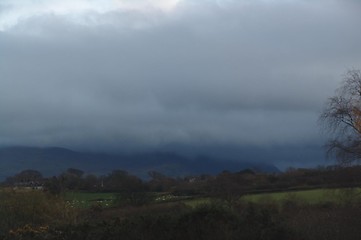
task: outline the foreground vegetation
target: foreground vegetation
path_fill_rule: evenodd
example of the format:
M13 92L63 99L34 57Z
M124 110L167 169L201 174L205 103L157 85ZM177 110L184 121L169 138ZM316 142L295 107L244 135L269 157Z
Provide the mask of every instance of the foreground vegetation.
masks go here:
M280 174L268 174L247 170L233 173L223 172L216 176L194 176L176 179L152 172L148 181L144 181L124 171L117 170L106 176L89 176L76 169L70 169L58 176L46 179L35 170L26 170L6 180L0 191L0 239L35 239L39 240L102 239L158 240L167 239L247 239L268 240L357 239L361 234L360 226L361 208L361 167L355 166L348 168L335 167L312 169L292 169Z
M40 191L18 191L2 190L0 202L0 213L2 217L0 223L1 239L48 239L53 240L88 239L142 239L146 240L157 239L223 239L227 240L240 239L278 240L289 239L295 240L310 239L358 239L361 233L361 224L358 220L361 216L361 200L356 196L336 202L311 203L302 201L293 194L285 195L277 201L270 201L264 196L256 201L237 201L231 202L216 198L185 200L158 203L154 202L139 206L120 206L105 207L95 204L87 208L80 208L72 206L61 197L55 197ZM200 200L197 204L191 205L186 202ZM341 190L337 190L335 194L338 195ZM298 193L306 194L306 191Z

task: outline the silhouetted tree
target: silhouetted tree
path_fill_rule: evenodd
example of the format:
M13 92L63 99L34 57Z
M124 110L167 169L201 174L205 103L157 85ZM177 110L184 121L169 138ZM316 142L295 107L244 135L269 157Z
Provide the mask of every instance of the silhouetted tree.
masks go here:
M11 185L15 184L17 185L32 186L41 184L43 180L43 176L42 175L39 171L30 169L22 171L21 172L11 177L9 177L6 179L6 183Z
M46 180L44 186L44 190L54 195L59 195L64 192L64 187L61 181L58 177L54 176Z
M151 171L147 173L151 178L151 180L149 182L150 189L153 191L159 191L157 192L164 191L168 191L173 187L177 185L177 180L173 178L167 176L159 172L155 171Z
M84 172L84 171L78 169L72 168L68 168L66 172L66 173L79 177L77 178L81 178L83 176Z
M69 169L60 175L59 177L61 181L65 188L71 190L75 190L80 188L82 184L82 175L85 173L81 170L72 168L69 168Z
M141 191L144 189L144 185L141 179L133 175L130 175L127 171L121 170L114 170L114 171L104 178L104 186L105 190L120 192L134 192Z
M328 142L327 147L328 152L335 155L338 160L342 163L351 163L355 161L360 160L361 156L361 71L357 70L352 70L347 72L341 85L336 91L336 95L330 98L329 99L320 117L320 121L327 131L332 134L332 139Z
M93 174L89 174L84 177L82 186L80 187L84 190L90 191L97 190L101 188L101 182L100 180L97 176Z

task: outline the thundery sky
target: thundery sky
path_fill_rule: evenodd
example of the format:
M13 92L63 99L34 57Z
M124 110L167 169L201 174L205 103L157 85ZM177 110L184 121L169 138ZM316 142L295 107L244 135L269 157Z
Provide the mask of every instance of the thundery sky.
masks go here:
M327 98L333 95L346 70L361 68L361 1L355 0L127 0L0 0L0 146L20 145L41 146L60 146L91 151L144 151L164 149L195 152L205 149L226 153L254 149L267 149L267 154L272 152L270 161L277 162L277 150L321 146L327 140L320 132L317 120ZM279 165L313 165L309 156L292 158L292 154L280 153L290 160Z

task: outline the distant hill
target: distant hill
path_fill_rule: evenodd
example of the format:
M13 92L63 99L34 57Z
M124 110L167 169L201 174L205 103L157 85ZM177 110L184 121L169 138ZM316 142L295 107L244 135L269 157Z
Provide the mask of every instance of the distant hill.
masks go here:
M122 169L145 179L149 171L157 171L169 176L181 176L201 174L217 174L224 170L234 172L249 168L257 171L268 172L280 172L273 164L247 162L241 161L234 161L223 159L216 159L205 155L192 158L173 152L153 152L145 153L123 154L92 153L88 152L79 152L57 147L44 148L28 147L5 147L0 149L0 180L4 180L6 177L11 176L25 169L34 169L40 171L45 176L50 176L57 175L69 168L77 168L89 173L100 175L107 174L116 169Z

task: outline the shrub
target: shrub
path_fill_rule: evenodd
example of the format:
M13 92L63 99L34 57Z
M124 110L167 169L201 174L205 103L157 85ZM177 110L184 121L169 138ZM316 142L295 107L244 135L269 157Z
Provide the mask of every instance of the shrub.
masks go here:
M175 240L181 240L185 239L194 240L216 240L220 239L229 240L243 239L252 240L279 240L290 239L282 218L277 208L252 204L240 206L231 206L228 202L216 201L193 208L173 204L167 205L152 205L141 207L139 212L132 214L111 219L103 219L100 221L91 221L74 224L53 225L44 231L39 231L40 228L34 226L16 229L9 235L9 239L64 240L95 240L102 239L113 240L117 239L138 240L166 240L170 239ZM111 211L110 208L104 211Z
M126 206L139 206L143 205L148 204L154 201L154 197L152 193L144 192L121 192L116 195L116 199L114 200L114 204L119 207Z
M241 239L256 240L277 240L288 239L292 234L289 230L285 220L277 205L268 204L255 204L251 203L247 205L242 209L240 219L240 230L239 235Z
M60 198L52 196L36 190L16 190L18 191L11 190L1 191L0 200L0 233L3 235L10 230L14 230L26 226L41 226L50 224L63 224L66 222L75 222L77 214L75 210L71 208Z

